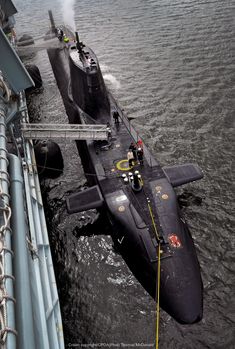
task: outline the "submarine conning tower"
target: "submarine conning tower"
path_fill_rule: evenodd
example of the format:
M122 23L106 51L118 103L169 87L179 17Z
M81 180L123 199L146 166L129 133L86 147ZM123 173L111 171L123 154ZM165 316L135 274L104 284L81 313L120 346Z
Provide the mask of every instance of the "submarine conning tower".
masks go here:
M94 52L88 47L84 45L80 40L76 32L76 47L75 45L70 48L69 60L71 76L71 87L73 99L78 106L84 111L88 114L95 119L101 114L106 115L110 115L110 105L107 91L99 65L97 58Z

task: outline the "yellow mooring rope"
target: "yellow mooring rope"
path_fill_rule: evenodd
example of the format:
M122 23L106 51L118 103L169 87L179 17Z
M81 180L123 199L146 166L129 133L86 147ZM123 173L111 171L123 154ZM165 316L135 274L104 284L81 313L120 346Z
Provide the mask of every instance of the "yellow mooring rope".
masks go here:
M147 199L149 212L151 217L152 222L156 236L158 243L158 250L157 254L158 258L157 271L157 295L156 299L157 303L157 308L156 327L156 349L160 348L159 347L159 332L160 314L160 308L159 304L160 300L160 266L161 258L160 260L161 254L160 238L159 236L153 214L149 199Z
M161 251L160 242L158 244L158 267L157 284L157 310L156 327L156 349L160 348L159 347L159 332L160 314L160 308L159 304L160 300L160 264L161 258L160 260L161 255Z

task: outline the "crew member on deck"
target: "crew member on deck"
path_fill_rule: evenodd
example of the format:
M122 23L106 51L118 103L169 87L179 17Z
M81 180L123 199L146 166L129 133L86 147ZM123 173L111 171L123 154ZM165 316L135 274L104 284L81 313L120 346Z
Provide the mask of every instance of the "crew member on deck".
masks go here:
M62 29L60 28L58 28L57 31L57 33L59 41L62 41L64 33Z
M129 147L129 149L133 152L134 160L137 160L137 148L135 143L133 142L132 141Z
M139 148L143 149L143 144L142 140L138 140L137 144L137 148Z
M139 162L142 167L143 165L143 149L142 148L138 148L137 153L137 157Z
M116 111L113 112L113 116L115 123L115 124L119 124L119 113Z
M134 157L133 153L130 149L127 154L127 158L129 162L129 167L132 167L133 166L134 158Z
M63 39L64 43L67 43L65 44L69 43L69 39L64 33L64 38Z
M108 141L110 141L112 137L112 133L111 129L110 124L111 123L107 122L106 129Z

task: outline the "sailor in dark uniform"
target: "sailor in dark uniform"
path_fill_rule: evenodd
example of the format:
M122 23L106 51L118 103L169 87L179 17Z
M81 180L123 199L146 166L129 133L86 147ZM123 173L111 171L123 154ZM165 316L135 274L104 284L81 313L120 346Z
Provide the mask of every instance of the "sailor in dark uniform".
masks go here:
M137 153L137 157L139 162L142 167L143 165L143 149L142 148L138 148Z
M129 149L133 152L134 160L137 160L137 148L135 143L133 142L132 141L129 147Z
M118 125L119 121L119 113L116 111L113 112L113 117L116 125L116 122Z

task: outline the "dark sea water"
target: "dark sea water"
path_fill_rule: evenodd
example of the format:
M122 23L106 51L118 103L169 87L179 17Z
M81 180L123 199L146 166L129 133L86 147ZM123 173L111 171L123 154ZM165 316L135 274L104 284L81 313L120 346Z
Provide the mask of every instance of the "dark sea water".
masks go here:
M135 118L134 125L162 165L189 162L197 162L204 172L205 178L201 181L186 186L178 190L178 194L185 194L188 199L189 206L182 208L194 239L201 268L204 287L204 317L200 323L190 326L179 325L162 310L160 325L160 348L188 349L194 348L235 349L235 245L234 222L234 172L235 58L235 1L229 0L91 0L76 0L75 5L75 20L81 39L95 51L99 59L107 84L127 114ZM56 180L47 181L43 189L46 205L46 211L61 303L66 346L97 343L96 347L115 347L155 347L156 305L132 275L119 255L113 251L111 238L102 234L107 231L106 222L91 224L97 217L95 211L68 216L65 207L65 198L83 187L86 182L74 143L70 142L60 142L65 162L65 173ZM35 97L34 115L43 121L66 122L66 116L46 53L42 51L33 58L40 68L44 82L44 92ZM19 13L16 18L18 33L30 33L36 37L42 36L48 26L47 9L52 8L57 24L62 23L62 12L59 0L46 1L14 0ZM99 235L77 237L80 231L84 233L96 231Z

